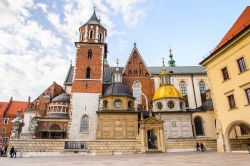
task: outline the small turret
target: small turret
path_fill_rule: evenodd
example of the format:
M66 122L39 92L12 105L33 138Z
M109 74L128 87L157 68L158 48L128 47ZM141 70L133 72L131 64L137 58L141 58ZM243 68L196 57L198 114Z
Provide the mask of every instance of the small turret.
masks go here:
M119 70L119 66L118 68L119 64L119 60L117 57L116 61L116 65L117 65L115 70L112 75L112 81L115 82L122 82L122 76L120 71Z
M164 58L162 58L163 68L162 73L161 71L159 76L160 78L160 86L168 85L172 84L170 82L170 75L168 74L171 74L167 71L166 70L165 61L164 63Z
M95 9L92 15L88 21L82 26L79 28L80 34L80 36L79 41L81 42L98 43L103 43L105 42L105 38L107 34L107 32L103 25L101 23L100 18L99 20L96 14Z
M170 67L175 67L176 65L175 64L175 60L173 58L172 51L170 47L169 49L169 56L170 60L168 62Z

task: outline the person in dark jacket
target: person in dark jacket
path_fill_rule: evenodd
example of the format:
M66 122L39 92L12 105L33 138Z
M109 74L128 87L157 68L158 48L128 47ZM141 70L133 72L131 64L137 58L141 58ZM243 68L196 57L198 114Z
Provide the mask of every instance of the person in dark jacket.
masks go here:
M199 152L200 150L200 145L197 141L196 143L196 151Z
M204 152L205 151L205 147L202 142L200 144L200 148L201 152Z
M10 158L13 158L15 156L16 159L16 152L13 145L10 151Z

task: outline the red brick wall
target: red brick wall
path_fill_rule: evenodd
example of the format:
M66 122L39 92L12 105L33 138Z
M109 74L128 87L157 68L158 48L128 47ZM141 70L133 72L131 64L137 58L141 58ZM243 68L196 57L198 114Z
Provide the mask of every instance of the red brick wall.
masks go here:
M8 137L8 141L9 140L11 133L12 126L12 122L11 121L16 117L14 116L6 116L4 117L0 117L0 138L4 137ZM9 124L4 124L4 118L9 118L8 123ZM2 130L5 126L6 130L5 134L4 132L3 134ZM0 143L1 145L1 141ZM6 143L5 145L7 145Z
M104 51L104 44L89 44L85 43L87 44L80 44L80 48L77 51L76 65L75 72L75 77L72 86L72 92L91 93L101 93L102 91L102 87L101 78L103 69L102 66L103 61L102 59ZM89 66L91 70L91 72L90 79L86 79L86 70ZM92 51L92 58L88 60L88 50L91 49ZM83 80L76 80L78 79L85 79Z
M132 92L133 92L132 88L135 81L139 81L141 84L142 88L142 92L147 96L149 109L151 108L151 101L153 97L154 93L154 82L152 78L151 80L150 74L147 69L147 68L138 52L137 48L134 48L128 61L123 73L123 83L129 87L131 91ZM145 106L146 106L146 101L143 95L142 98L142 105Z

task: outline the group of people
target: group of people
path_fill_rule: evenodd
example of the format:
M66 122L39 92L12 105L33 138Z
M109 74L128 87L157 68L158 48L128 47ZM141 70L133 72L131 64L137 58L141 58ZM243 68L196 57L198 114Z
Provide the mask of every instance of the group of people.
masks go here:
M7 146L0 146L0 156L2 157L6 157L7 155L7 148L8 150ZM10 158L11 158L15 157L16 159L16 149L15 151L14 146L12 146L12 148L10 150Z
M196 151L199 152L204 152L205 151L205 147L201 141L201 143L197 142L196 143L195 147L196 145Z

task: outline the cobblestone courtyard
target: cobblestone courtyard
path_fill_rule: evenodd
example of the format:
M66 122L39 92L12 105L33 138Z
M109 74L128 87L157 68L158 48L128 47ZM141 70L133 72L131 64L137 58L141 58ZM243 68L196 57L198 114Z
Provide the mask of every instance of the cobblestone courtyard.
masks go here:
M170 153L148 154L121 155L111 156L104 155L100 156L64 157L43 157L21 158L12 159L8 158L0 158L0 165L3 166L11 165L12 166L32 166L36 165L51 166L82 165L101 166L111 165L115 164L119 166L123 166L130 165L128 166L145 165L149 165L153 166L155 165L159 166L163 165L182 166L218 166L216 165L225 166L250 166L250 154L231 153L227 153L221 154L213 152L201 153L188 152L186 153Z

